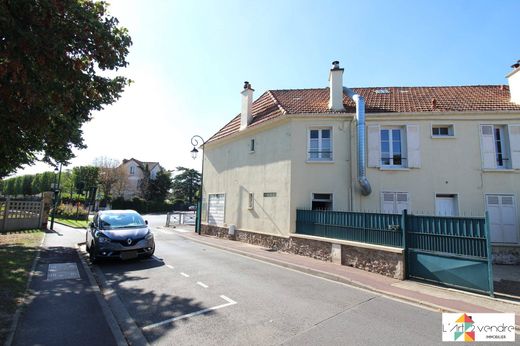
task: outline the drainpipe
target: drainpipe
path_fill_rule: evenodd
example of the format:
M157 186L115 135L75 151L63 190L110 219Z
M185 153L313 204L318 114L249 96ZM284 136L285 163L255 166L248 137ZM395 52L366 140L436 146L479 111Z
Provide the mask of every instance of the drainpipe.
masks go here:
M343 91L355 102L356 106L357 133L358 135L357 157L358 161L358 182L360 186L362 196L369 196L372 190L369 182L366 176L366 168L365 155L366 151L365 142L365 105L364 98L358 94L354 93L354 91L348 88L343 87Z

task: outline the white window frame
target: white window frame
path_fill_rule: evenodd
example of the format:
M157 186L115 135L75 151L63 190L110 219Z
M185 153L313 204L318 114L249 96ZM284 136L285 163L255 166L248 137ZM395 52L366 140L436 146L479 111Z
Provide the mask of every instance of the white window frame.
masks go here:
M432 124L431 127L431 137L436 139L439 138L454 138L455 136L454 125L452 124ZM445 128L448 130L448 134L444 135L440 134L434 134L434 128Z
M331 203L331 207L330 211L333 211L334 209L334 193L330 192L312 192L310 198L310 208L312 211L312 205L314 201L321 202L329 202ZM316 199L315 200L314 195L318 195L316 194L326 194L330 195L330 199L324 200L326 199Z
M130 166L129 174L131 175L135 175L135 166Z
M488 209L488 197L490 196L505 197L511 197L513 202L513 204L515 207L515 214L516 220L515 220L517 227L516 233L514 236L516 237L516 241L510 242L496 242L491 240L492 244L503 245L509 245L511 244L516 245L520 244L520 235L518 227L519 225L518 211L518 207L517 200L515 194L507 193L495 193L491 192L489 193L485 193L484 196L484 204L486 212Z
M435 210L435 214L436 216L438 212L437 207L437 199L440 198L452 198L454 199L454 203L456 215L452 217L456 217L460 216L460 207L459 194L457 193L435 193L434 197L435 199L435 204L434 206ZM437 215L440 216L444 216L442 215Z
M256 147L256 140L255 138L251 138L249 142L249 153L255 153Z
M380 164L381 168L406 168L408 167L406 155L407 148L406 137L406 132L404 126L380 126L380 135L379 141L380 151ZM382 142L383 144L382 135L382 131L388 131L389 153L390 159L389 157L390 162L393 162L393 147L392 143L393 135L393 130L400 130L401 159L401 164L398 165L394 164L385 164L383 160L383 153Z
M307 132L307 162L329 162L329 163L334 161L333 137L333 127L310 127ZM322 149L322 130L329 130L330 134L330 158L325 158L321 157L315 158L311 158L311 131L318 131L318 156L322 155L321 151Z
M393 207L394 211L393 214L399 214L397 210L397 202L398 204L397 198L397 194L405 194L407 197L407 202L408 208L406 208L407 212L410 213L411 211L411 194L410 192L398 191L381 191L380 196L380 212L384 214L384 194L392 194L394 195L393 202L394 206Z
M226 193L209 193L207 194L206 213L206 221L209 225L209 218L210 200L210 196L221 195L225 196L224 197L224 207L222 224L221 225L217 224L210 224L212 225L221 226L227 224L225 223L226 217Z

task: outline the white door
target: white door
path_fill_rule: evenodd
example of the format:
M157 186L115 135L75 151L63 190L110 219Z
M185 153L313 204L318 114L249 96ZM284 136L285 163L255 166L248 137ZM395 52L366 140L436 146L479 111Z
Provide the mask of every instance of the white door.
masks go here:
M222 225L224 222L225 198L225 194L210 194L208 202L208 223L214 225Z
M401 214L404 209L410 210L409 207L409 198L408 193L400 192L382 192L381 197L381 212L391 214Z
M441 197L437 196L436 199L436 215L439 216L455 216L457 215L456 210L456 202L454 197L447 196L443 196Z
M516 209L514 197L510 195L486 195L486 204L490 222L491 241L497 243L518 243L518 228L516 214Z

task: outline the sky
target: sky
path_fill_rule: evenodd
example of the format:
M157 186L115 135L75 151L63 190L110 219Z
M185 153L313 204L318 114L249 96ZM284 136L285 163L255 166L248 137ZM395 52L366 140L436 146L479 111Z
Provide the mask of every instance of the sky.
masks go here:
M191 159L191 136L199 135L206 140L240 112L243 81L249 81L255 90L254 99L267 90L282 89L319 88L328 86L328 74L332 61L339 60L344 70L344 85L350 87L368 87L507 84L506 74L511 70L510 66L520 58L519 26L520 0L482 1L478 0L392 1L369 0L357 1L308 0L240 1L114 0L110 2L110 11L130 33L133 43L128 56L129 67L118 72L134 80L117 102L93 114L93 120L83 126L86 149L75 151L76 156L68 167L91 164L96 157L105 156L121 161L132 157L144 161L159 161L164 168L171 170L178 166L200 169L202 161ZM17 171L15 175L32 174L54 169L48 165L40 163Z

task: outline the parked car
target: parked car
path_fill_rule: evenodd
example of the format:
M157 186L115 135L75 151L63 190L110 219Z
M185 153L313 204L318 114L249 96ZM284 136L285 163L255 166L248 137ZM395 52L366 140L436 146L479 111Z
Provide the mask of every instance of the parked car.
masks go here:
M119 258L124 260L141 257L148 258L152 256L155 250L154 236L148 226L148 222L144 220L140 214L132 210L105 210L96 213L86 233L86 246L92 262L96 261L103 258Z

